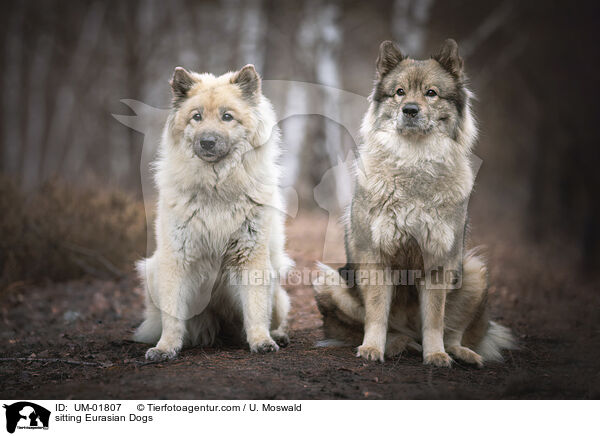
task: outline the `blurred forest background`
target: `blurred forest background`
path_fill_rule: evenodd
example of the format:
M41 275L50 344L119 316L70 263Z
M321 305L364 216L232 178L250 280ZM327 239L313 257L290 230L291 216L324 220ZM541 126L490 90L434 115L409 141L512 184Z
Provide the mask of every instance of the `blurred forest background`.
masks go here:
M0 17L0 82L3 86L0 108L0 205L0 255L1 287L18 281L42 278L66 279L81 274L120 274L133 259L145 253L146 233L141 191L140 166L143 136L115 120L111 114L132 114L119 100L132 99L165 109L170 101L169 79L175 66L219 74L253 62L264 79L290 80L322 84L367 96L371 89L378 46L382 40L393 39L412 57L428 57L448 36L457 40L477 99L474 107L482 130L476 153L483 161L471 207L488 230L501 221L517 228L526 239L542 244L552 241L557 251L591 273L600 261L600 208L597 191L600 187L598 117L598 56L597 41L598 15L593 2L438 0L305 1L241 0L198 1L184 0L73 1L43 0L6 2ZM297 188L301 210L317 208L312 191L326 172L354 146L347 130L324 117L313 115L283 120L285 184ZM340 103L322 96L304 95L292 86L288 92L269 96L278 107L321 105L324 113L338 112Z

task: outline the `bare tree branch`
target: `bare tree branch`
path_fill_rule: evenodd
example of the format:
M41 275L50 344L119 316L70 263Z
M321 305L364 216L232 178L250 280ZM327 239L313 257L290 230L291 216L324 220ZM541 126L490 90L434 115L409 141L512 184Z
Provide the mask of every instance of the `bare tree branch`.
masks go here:
M463 57L467 58L478 50L479 47L497 30L506 22L513 10L512 2L508 1L504 1L477 27L470 37L463 41L461 41L461 53Z
M62 363L72 365L92 366L97 367L101 367L106 365L98 362L90 362L70 360L55 358L42 358L20 357L6 357L4 358L0 358L0 362L3 361L12 361L35 362L58 363Z

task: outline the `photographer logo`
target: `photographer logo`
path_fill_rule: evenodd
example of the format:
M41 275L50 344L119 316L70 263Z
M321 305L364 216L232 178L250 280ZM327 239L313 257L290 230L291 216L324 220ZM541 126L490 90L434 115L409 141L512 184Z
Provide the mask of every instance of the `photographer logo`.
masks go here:
M16 429L26 429L30 430L41 429L47 430L49 425L50 411L43 407L31 402L21 401L23 402L17 402L10 405L4 405L6 417L6 429L10 434L14 433Z

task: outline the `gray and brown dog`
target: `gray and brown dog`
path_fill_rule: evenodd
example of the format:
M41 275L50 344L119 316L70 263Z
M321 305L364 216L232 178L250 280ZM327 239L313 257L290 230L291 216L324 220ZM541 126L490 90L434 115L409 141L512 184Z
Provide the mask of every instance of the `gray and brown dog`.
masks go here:
M475 179L470 160L477 129L469 105L471 94L466 87L462 61L455 40L447 40L437 54L426 60L415 60L404 56L394 43L387 41L380 45L375 84L361 129L362 141L355 171L356 189L347 218L346 241L347 265L338 271L320 264L323 273L314 284L318 306L323 315L326 337L358 345L363 335L357 354L365 359L383 361L385 356L399 355L408 347L422 351L425 364L450 367L453 357L480 366L487 360L501 359L501 348L512 348L515 342L509 330L488 320L486 306L487 274L484 262L475 252L463 250L467 204Z

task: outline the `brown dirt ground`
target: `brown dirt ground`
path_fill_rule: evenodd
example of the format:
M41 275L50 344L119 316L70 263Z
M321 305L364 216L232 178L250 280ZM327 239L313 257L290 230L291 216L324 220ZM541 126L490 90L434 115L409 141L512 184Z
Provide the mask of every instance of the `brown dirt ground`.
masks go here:
M289 289L292 300L290 346L271 355L252 355L245 348L231 347L185 349L175 361L157 364L144 363L145 345L131 342L128 338L141 317L142 295L135 277L129 276L115 282L92 279L40 286L15 285L0 295L0 358L24 357L92 362L98 366L75 365L58 361L30 361L0 360L0 398L57 399L322 399L497 398L600 398L600 333L598 280L578 279L579 274L570 274L567 250L546 249L522 243L510 224L501 229L496 225L471 237L487 244L491 279L491 302L495 319L515 330L520 342L520 350L507 353L505 364L491 364L480 370L458 363L448 370L423 366L419 355L409 354L383 364L365 362L355 357L352 348L314 348L315 341L322 339L321 322L309 286L293 286ZM327 218L323 213L305 213L290 221L288 228L290 253L300 268L312 268L314 260L321 258Z

